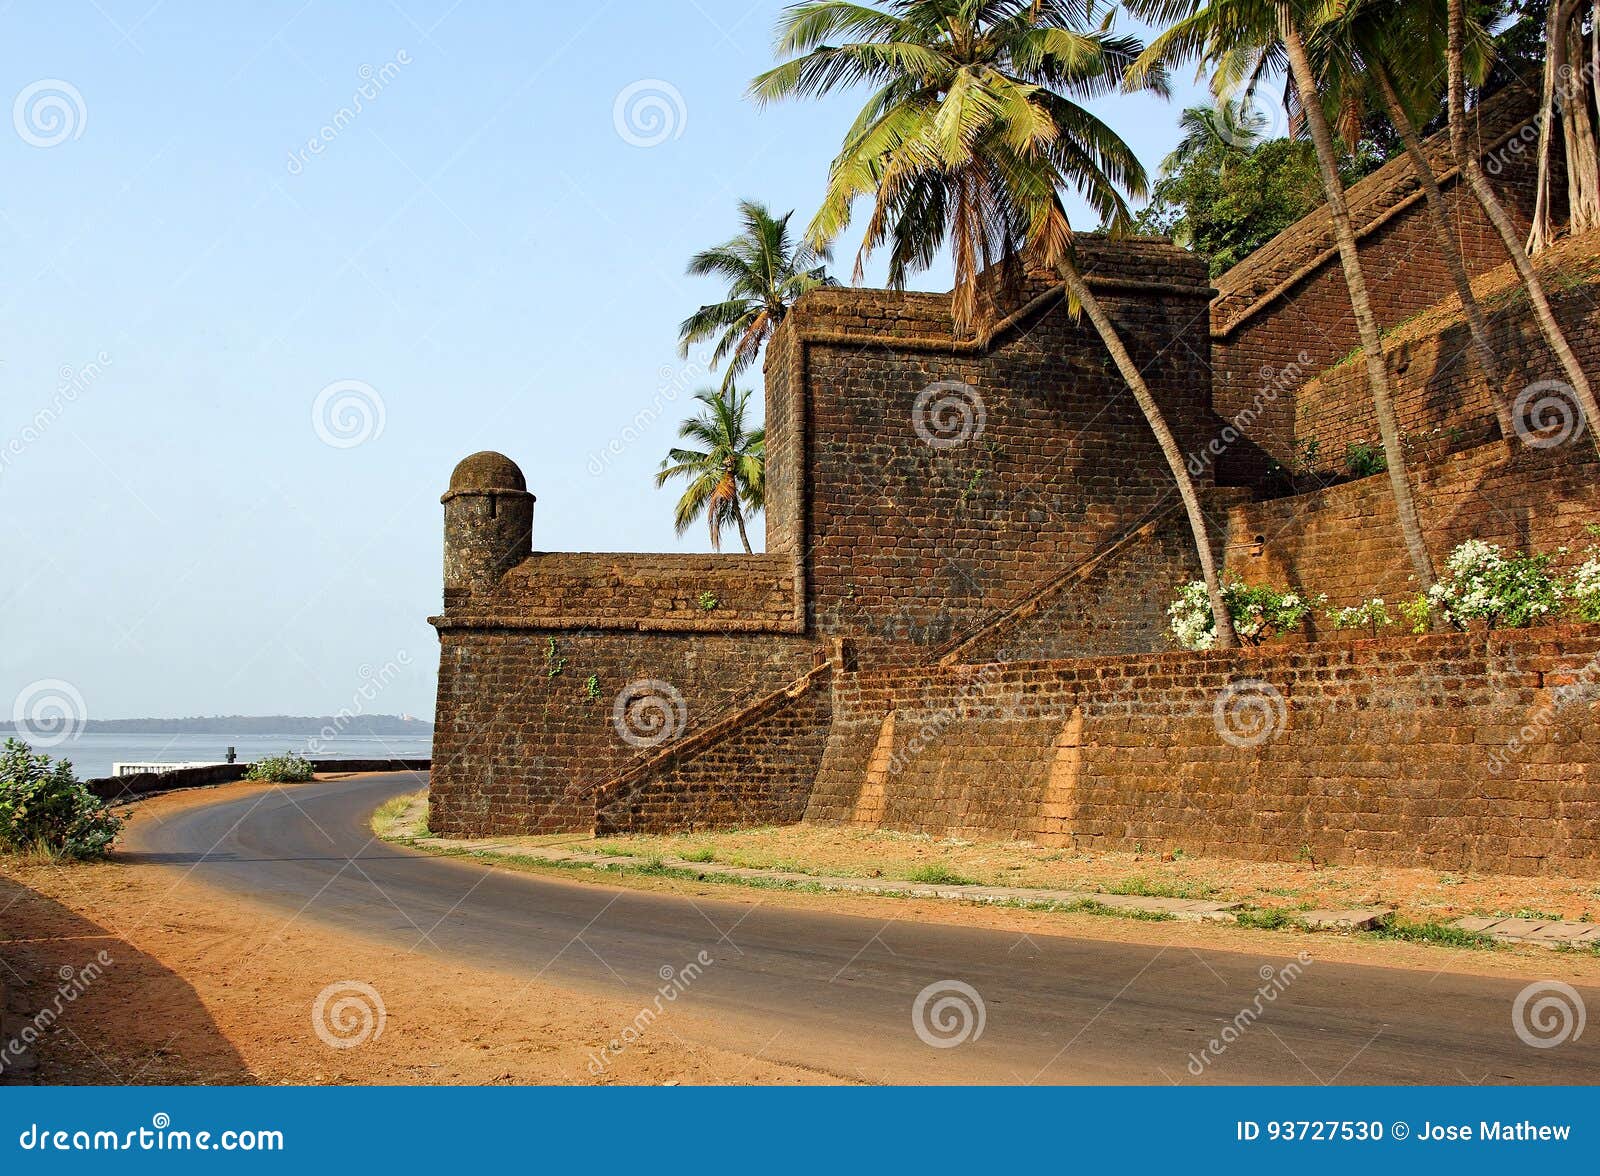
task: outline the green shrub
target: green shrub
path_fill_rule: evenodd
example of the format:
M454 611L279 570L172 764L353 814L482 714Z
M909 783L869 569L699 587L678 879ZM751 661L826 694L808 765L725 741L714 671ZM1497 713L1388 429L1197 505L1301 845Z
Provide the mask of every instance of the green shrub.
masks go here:
M1361 605L1330 610L1326 614L1336 630L1353 630L1366 629L1373 638L1379 636L1382 630L1397 623L1387 610L1384 600L1380 597L1364 601Z
M104 857L123 823L76 778L69 761L54 762L47 756L33 754L29 745L9 738L0 752L0 847L11 851L39 849L56 857L78 860Z
M294 752L287 752L280 756L266 757L254 762L246 776L247 779L280 783L296 783L312 780L314 773L313 765L306 759Z
M1345 465L1350 474L1357 478L1363 478L1385 471L1387 467L1386 455L1381 447L1358 441L1348 446L1345 455Z
M1471 539L1457 546L1446 560L1446 572L1427 593L1430 605L1454 627L1465 630L1476 620L1491 628L1524 628L1559 611L1565 588L1550 571L1552 555L1505 554L1498 545Z
M1293 591L1284 591L1265 585L1253 586L1234 579L1224 584L1222 590L1223 600L1241 644L1247 646L1259 645L1273 636L1299 628L1314 606L1325 603L1325 597L1307 598ZM1168 610L1171 633L1179 645L1190 650L1209 650L1215 643L1215 629L1208 591L1204 581L1194 581L1185 585Z

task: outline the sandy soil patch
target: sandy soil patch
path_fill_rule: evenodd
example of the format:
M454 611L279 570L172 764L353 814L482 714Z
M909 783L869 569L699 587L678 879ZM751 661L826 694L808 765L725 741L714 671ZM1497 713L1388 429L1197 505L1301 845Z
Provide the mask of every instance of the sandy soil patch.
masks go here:
M43 1036L39 1080L53 1083L777 1083L835 1081L826 1075L706 1046L696 1018L674 1008L596 1075L590 1057L631 1023L639 1007L571 992L540 981L463 966L325 930L309 919L293 919L197 882L181 868L113 861L95 865L51 866L0 858L0 972L18 1010L32 1016L55 1005L65 968L77 974L98 960L107 960ZM354 1048L331 1048L318 1034L312 1007L329 981L331 960L339 975L378 986L384 1006L383 1028ZM154 820L181 807L247 794L256 786L233 785L154 798L134 807L133 820ZM359 1004L348 1005L349 1037L359 1036L364 1023Z

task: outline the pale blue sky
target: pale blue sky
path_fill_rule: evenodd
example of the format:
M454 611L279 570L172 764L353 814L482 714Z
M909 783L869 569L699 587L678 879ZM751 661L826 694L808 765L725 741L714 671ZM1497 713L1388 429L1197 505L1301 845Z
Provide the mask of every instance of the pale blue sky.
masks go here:
M0 6L0 93L13 117L0 134L0 375L1 711L39 679L71 683L90 716L335 712L387 664L400 672L368 710L431 715L438 645L424 618L439 609L440 495L453 463L476 448L500 448L521 464L538 499L534 545L545 550L706 550L703 533L673 536L669 495L649 482L697 381L674 356L675 324L716 289L681 275L687 255L732 233L735 200L748 195L807 219L855 102L756 107L742 96L749 78L769 64L775 1L631 0L563 6L440 0L299 1L220 5L183 0L16 0ZM327 444L312 421L319 391L353 380L360 403L382 402L382 431L348 447ZM1170 106L1145 97L1112 99L1103 108L1152 169L1174 141L1178 97ZM671 131L654 147L628 143L613 118L619 93L649 78L640 98L665 95ZM604 452L652 402L664 411L639 439ZM323 151L294 155L322 133ZM920 284L944 289L942 268Z

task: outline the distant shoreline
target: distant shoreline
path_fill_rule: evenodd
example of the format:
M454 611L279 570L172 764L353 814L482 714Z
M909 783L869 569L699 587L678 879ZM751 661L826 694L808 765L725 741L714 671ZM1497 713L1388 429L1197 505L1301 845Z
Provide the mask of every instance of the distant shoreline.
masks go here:
M78 734L167 734L331 737L350 738L397 736L431 737L434 724L423 720L392 715L334 716L222 716L167 719L149 718L85 720L74 726ZM0 724L0 735L27 734L33 727L8 721Z

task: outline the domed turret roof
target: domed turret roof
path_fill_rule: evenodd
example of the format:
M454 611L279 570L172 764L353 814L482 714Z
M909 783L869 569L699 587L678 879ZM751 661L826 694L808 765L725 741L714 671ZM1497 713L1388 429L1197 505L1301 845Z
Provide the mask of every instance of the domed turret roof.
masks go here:
M511 459L496 451L480 451L465 458L456 467L450 477L449 491L526 491L526 482L522 471Z

